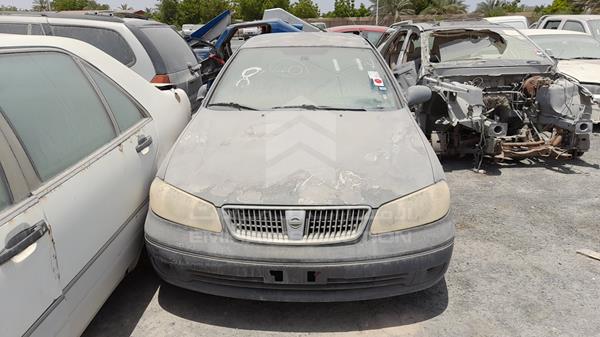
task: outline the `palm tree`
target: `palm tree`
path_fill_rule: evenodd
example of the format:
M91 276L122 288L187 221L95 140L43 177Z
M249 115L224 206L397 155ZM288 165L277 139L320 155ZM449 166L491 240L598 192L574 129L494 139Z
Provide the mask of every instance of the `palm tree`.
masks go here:
M437 15L458 14L462 14L466 13L467 6L464 4L464 0L432 0L430 3L420 14L429 15Z
M600 12L600 2L597 0L573 0L572 2L574 8L586 14Z
M33 10L36 11L46 11L50 10L50 5L49 0L34 0L33 3Z
M123 5L122 3L119 7L120 10L132 10L133 8L127 5L129 4L125 3Z
M379 15L385 18L391 18L395 22L402 15L412 15L415 13L414 10L413 5L411 0L370 0L372 4L369 8L373 14L377 8L377 1L379 4Z
M507 3L505 0L485 0L482 2L478 3L475 12L480 13L487 17L496 16L501 16L505 14L505 7Z

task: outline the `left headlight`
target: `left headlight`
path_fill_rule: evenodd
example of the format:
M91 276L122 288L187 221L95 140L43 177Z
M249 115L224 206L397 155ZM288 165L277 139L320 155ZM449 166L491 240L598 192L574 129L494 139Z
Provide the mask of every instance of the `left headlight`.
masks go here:
M448 213L450 205L450 195L448 185L444 180L408 195L388 203L379 208L373 220L371 227L371 234L379 234L407 229L427 224L440 219Z
M167 220L183 225L214 232L222 232L222 226L215 207L211 204L190 194L176 188L166 183L157 177L153 182L150 189L150 207L155 214Z

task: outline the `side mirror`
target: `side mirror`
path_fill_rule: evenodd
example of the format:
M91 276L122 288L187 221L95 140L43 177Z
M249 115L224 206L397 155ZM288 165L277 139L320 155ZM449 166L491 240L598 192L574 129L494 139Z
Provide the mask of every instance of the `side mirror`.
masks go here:
M408 106L412 106L424 103L430 100L432 95L432 91L429 87L421 85L416 85L408 88L406 96L407 96Z
M207 94L208 90L208 86L207 84L203 84L198 91L196 101L201 102L203 101Z

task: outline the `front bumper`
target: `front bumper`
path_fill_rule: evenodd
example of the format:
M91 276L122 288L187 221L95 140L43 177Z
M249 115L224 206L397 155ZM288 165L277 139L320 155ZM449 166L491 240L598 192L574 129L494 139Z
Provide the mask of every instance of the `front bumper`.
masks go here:
M368 227L362 238L356 242L325 246L280 246L250 243L232 239L226 231L218 234L193 230L161 219L150 211L146 223L146 247L153 265L160 277L173 285L192 290L216 295L239 298L271 301L322 302L362 300L394 296L427 289L440 281L446 272L453 251L454 224L449 216L435 223L396 233L376 236L368 235Z

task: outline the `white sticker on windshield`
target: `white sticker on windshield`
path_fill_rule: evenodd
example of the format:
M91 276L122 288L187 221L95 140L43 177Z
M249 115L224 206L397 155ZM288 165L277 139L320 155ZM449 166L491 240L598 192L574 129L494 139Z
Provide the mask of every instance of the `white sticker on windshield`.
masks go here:
M237 81L236 86L237 87L242 86L246 86L250 85L250 77L251 77L257 74L262 71L262 68L258 67L249 67L251 68L247 68L243 71L242 72L240 80Z
M370 79L371 79L374 86L379 87L384 87L384 83L381 77L377 71L368 71L368 75Z
M333 59L333 61L332 59L334 67L336 71L336 72L340 72L340 69L337 59Z
M364 69L364 68L360 59L358 58L355 59L355 60L359 71L363 71Z

